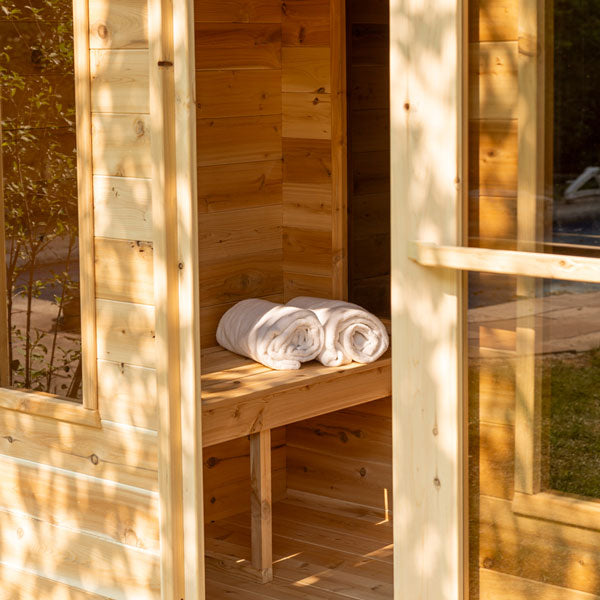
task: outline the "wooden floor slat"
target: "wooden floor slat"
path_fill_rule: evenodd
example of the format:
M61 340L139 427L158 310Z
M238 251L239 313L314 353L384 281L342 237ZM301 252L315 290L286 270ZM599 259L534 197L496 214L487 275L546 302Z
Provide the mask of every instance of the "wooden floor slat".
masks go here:
M271 600L303 599L328 600L389 600L393 597L392 530L389 522L368 522L360 517L361 509L326 503L315 503L313 508L309 501L301 503L284 500L273 505L274 534L273 538L274 582L267 584L260 584L247 575L214 560L209 560L207 566L207 581L208 597L212 600L231 598L238 600L256 600L260 598ZM250 553L250 515L246 513L207 525L207 550L248 560Z

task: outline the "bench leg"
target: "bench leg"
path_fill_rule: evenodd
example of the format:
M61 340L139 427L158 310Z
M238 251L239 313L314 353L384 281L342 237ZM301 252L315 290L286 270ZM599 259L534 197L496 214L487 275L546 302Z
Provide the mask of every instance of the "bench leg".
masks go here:
M273 580L272 555L272 513L271 480L271 430L265 430L250 436L251 491L251 523L252 565L259 573L263 582L268 582Z

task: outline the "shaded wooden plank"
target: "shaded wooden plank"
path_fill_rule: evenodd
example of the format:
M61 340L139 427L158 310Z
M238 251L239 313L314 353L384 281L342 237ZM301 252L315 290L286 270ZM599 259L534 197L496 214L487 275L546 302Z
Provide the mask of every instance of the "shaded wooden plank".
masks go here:
M152 174L152 165L150 149L150 119L148 115L126 115L100 114L92 114L92 135L93 169L94 175L104 175L124 177L135 177L150 178Z
M332 224L331 203L331 184L316 184L286 183L283 187L283 224L285 228L293 227L318 231L331 231Z
M286 272L308 273L325 276L331 273L333 268L333 259L331 247L331 232L296 228L285 227L283 237L283 265Z
M158 413L156 381L156 372L152 369L121 363L99 360L97 364L98 374L98 398L100 415L106 420L118 423L158 431Z
M330 46L330 25L329 0L286 0L282 7L283 12L282 27L282 46L295 46L312 47L317 46L326 47Z
M389 193L390 187L390 174L389 151L381 151L379 152L369 152L353 153L352 158L353 166L351 188L354 195Z
M114 597L119 594L126 594L141 600L155 600L160 597L160 581L158 556L154 553L143 551L82 532L51 524L35 518L2 510L0 514L0 561L10 564L26 564L28 568L34 569L42 576L51 578L59 572L64 579L83 583L93 593Z
M282 184L282 159L277 160L199 167L198 172L198 199L201 212L225 211L251 207L272 205L281 203Z
M517 117L518 87L518 51L517 42L496 42L490 43L471 44L469 57L471 77L470 84L469 106L471 119L511 119Z
M236 117L281 114L281 70L265 70L219 71L197 71L196 76L198 118Z
M59 422L45 418L7 410L0 410L0 452L4 455L22 459L153 491L157 490L157 439L155 433L142 430L134 430L106 423L99 429Z
M0 578L3 588L3 594L7 599L32 600L38 600L42 598L52 598L58 600L110 600L105 596L101 596L61 582L54 579L43 577L33 572L5 565L0 565Z
M519 3L515 0L480 0L476 3L472 3L469 7L470 11L469 20L469 31L470 39L474 41L516 41L518 38L518 17Z
M331 96L327 94L299 93L283 93L282 135L287 138L332 139L332 113Z
M387 66L389 63L389 29L388 24L360 23L351 25L351 56L349 57L352 64L356 66Z
M482 195L498 197L516 197L517 187L517 157L518 151L517 128L517 122L513 120L486 120L472 122L469 129L469 138L472 155L470 159L470 186Z
M350 23L377 23L379 24L388 23L389 19L389 0L371 0L367 3L362 0L350 0L348 4L348 19Z
M351 137L351 147L349 151L358 153L362 152L388 150L390 146L389 113L389 109L371 109L369 110L362 110L352 111L350 123Z
M98 346L97 354L99 359L114 361L152 368L155 364L155 321L154 306L135 304L97 298L96 305L97 342Z
M152 241L151 184L150 179L142 179L96 176L93 181L94 197L94 219L95 235L101 237L133 240L138 241Z
M109 3L104 0L89 0L90 42L90 48L148 48L148 0L128 0L117 3Z
M99 298L150 305L154 305L153 252L152 244L148 242L117 240L96 237L94 245L95 256L96 296Z
M333 298L333 292L331 278L330 276L323 276L306 273L292 273L284 271L284 301L286 302L298 296L313 296L323 298Z
M332 170L331 161L331 143L327 140L312 140L283 138L283 151L284 163L283 178L285 183L308 183L313 184L330 183Z
M279 69L281 65L281 28L275 24L265 24L195 23L195 53L196 69Z
M194 0L194 18L196 22L215 22L238 23L277 23L281 21L281 5L280 0Z
M149 74L148 69L149 55L147 50L110 50L90 50L90 57L91 93L92 111L108 113L149 113Z
M257 569L262 581L265 583L273 580L272 526L271 460L271 430L265 430L250 436L251 508L251 560L253 568Z
M281 115L270 115L268 116L238 117L215 119L199 119L197 123L197 143L198 165L205 166L273 160L280 158L282 154L281 137Z
M75 473L70 473L44 465L0 456L0 476L4 484L0 487L0 502L3 509L30 514L41 520L78 530L101 534L123 544L158 552L159 543L158 518L158 498L154 493Z
M259 207L233 211L212 213L201 213L199 219L199 254L201 262L261 252L282 249L282 208L279 204L274 206Z
M357 66L351 66L350 71L350 83L349 87L350 101L353 110L382 109L386 110L389 106L389 68L385 67Z
M282 51L282 92L304 92L316 94L331 93L331 52L329 48L323 47L312 48L308 47L284 47Z
M202 261L200 267L200 278L201 306L207 306L216 305L239 301L246 298L261 297L279 293L283 290L282 271L282 250L274 250L230 258L226 258L210 261Z

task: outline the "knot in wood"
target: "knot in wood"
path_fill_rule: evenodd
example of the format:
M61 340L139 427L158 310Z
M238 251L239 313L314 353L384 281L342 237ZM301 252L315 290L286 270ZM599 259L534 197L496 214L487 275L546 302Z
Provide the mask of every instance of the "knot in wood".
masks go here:
M91 454L90 456L90 460L94 465L98 465L99 461L99 457L95 454Z
M139 119L135 121L134 128L135 133L137 137L142 137L145 133L145 128L144 123L143 121Z
M441 482L439 478L437 477L435 477L433 481L434 485L437 488L435 489L440 489L441 485Z
M366 476L367 472L366 468L362 467L359 471L360 476L364 478Z
M109 32L108 27L104 24L100 24L97 29L97 33L98 37L99 37L104 40L104 39L108 38Z

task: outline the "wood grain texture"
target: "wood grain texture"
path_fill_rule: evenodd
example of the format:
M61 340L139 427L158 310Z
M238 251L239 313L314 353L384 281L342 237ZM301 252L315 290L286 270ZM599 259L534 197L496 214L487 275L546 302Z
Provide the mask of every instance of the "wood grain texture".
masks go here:
M121 115L93 114L92 122L93 170L95 175L104 175L122 177L150 178L152 173L152 163L150 149L150 119L148 115Z
M201 214L199 218L199 251L202 262L249 254L274 251L281 249L282 243L282 209L280 205L266 206L233 211Z
M246 24L224 23L196 23L195 30L195 59L196 69L277 69L281 67L281 27L276 24Z
M303 92L315 94L331 93L331 49L327 47L283 47L282 52L282 92Z
M282 187L282 160L276 160L203 167L198 168L198 199L200 212L212 212L233 210L258 206L276 205L281 203Z
M152 244L148 242L117 240L96 237L95 242L95 256L96 294L97 298L150 305L154 305L153 254Z
M286 0L282 21L282 43L284 47L292 46L313 47L330 47L330 9L329 0Z
M331 97L327 94L301 93L283 93L283 110L282 135L287 138L331 139L332 113Z
M143 600L157 600L160 596L160 578L158 574L158 558L156 554L113 542L103 538L49 523L26 515L2 510L0 514L0 531L1 541L0 560L5 564L27 564L28 568L35 569L42 577L51 578L59 571L62 578L88 586L91 592L112 597L124 593Z
M0 503L5 510L30 514L43 521L104 536L122 544L157 552L159 545L158 522L158 495L146 491L74 473L70 473L43 465L6 457L0 457L0 473L3 483L0 493Z
M94 176L94 217L95 235L101 237L151 242L153 238L151 202L151 183L149 179L138 179L114 177Z
M92 106L90 86L89 27L89 19L87 3L83 0L78 0L73 3L73 41L76 113L75 120L76 134L79 266L79 290L81 310L81 375L83 404L86 408L95 410L97 406L96 335L96 329L94 305L95 293L93 237L94 233L93 164L94 160Z
M143 430L134 430L105 422L100 429L60 422L42 417L6 410L0 410L0 454L66 470L152 491L157 491L157 439L155 433Z
M89 0L90 48L148 48L148 0L127 0L117 3L108 2L104 0Z
M153 368L155 364L155 310L152 306L102 299L96 299L96 314L98 333L97 338L99 359L121 362L134 365Z
M252 565L258 572L264 584L273 580L272 525L272 497L271 474L271 430L265 430L258 433L250 435L251 511L251 559Z
M263 70L243 70L239 71L231 70L196 71L196 81L198 118L244 117L249 116L272 115L281 114L281 71L277 69L265 69Z
M50 578L43 577L32 571L1 565L0 570L0 577L3 587L3 593L7 598L23 600L39 600L39 598L54 598L58 600L108 600L106 596L101 596Z
M281 5L279 0L194 0L194 17L197 22L254 23L279 23L281 20Z
M148 68L149 56L147 50L97 50L90 50L91 99L92 111L99 113L149 113L149 89Z
M154 369L103 360L98 360L98 392L99 410L103 419L121 424L158 431L158 405L156 385L156 375Z
M280 159L282 154L281 143L281 115L270 115L268 116L234 117L218 119L199 119L197 127L198 143L198 166L208 166Z

